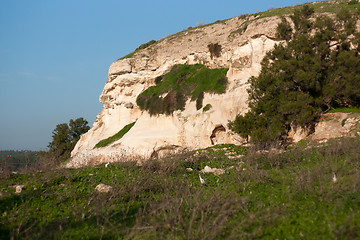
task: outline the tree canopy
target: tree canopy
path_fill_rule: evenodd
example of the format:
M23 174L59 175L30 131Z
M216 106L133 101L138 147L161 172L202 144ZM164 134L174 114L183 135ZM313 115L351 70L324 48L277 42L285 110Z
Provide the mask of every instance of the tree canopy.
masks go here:
M87 121L82 118L77 118L76 120L70 119L69 124L65 123L58 124L53 131L52 140L48 145L49 153L54 154L57 159L61 160L65 160L69 158L71 152L80 138L81 135L87 132L90 128Z
M262 62L262 69L258 77L253 77L248 81L251 85L249 89L249 112L243 116L239 115L228 125L243 137L248 138L255 142L284 141L291 126L312 127L322 113L336 107L360 107L360 59L359 55L360 45L360 34L356 30L357 15L350 14L347 10L340 11L336 17L322 16L313 19L313 9L307 5L295 11L290 18L294 25L294 30L284 17L276 30L279 38L285 41L280 44L276 45L274 49L268 53Z

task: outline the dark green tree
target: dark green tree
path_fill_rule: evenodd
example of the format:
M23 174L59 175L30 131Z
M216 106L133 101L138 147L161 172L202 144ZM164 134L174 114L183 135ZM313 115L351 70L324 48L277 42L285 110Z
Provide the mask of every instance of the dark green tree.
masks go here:
M288 41L284 44L280 44L267 54L262 63L262 69L259 76L250 78L249 99L249 112L243 116L238 116L228 125L243 137L248 138L255 142L271 142L275 141L282 142L286 140L288 132L292 126L313 127L321 113L335 107L360 107L360 76L359 37L355 27L355 17L344 10L340 11L336 18L320 17L314 20L310 20L313 10L306 5L302 9L298 9L291 17L295 27L294 35L290 26L284 18L277 28L279 37Z
M281 20L282 22L278 24L277 28L277 32L276 36L281 39L284 40L289 41L291 39L292 35L292 29L290 25L287 21L285 17L281 17Z
M82 118L78 118L75 120L71 119L69 124L65 123L58 124L53 131L52 140L48 145L49 151L54 157L60 161L67 160L70 156L70 154L82 134L86 133L90 128L87 121Z

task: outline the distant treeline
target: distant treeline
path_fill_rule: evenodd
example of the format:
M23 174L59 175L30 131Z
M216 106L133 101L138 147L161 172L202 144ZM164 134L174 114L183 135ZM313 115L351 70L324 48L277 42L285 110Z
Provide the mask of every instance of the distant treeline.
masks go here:
M37 163L39 159L38 154L38 152L34 151L24 150L18 151L10 150L6 150L4 151L0 151L0 172L9 171L17 171L29 168L31 166L32 166Z

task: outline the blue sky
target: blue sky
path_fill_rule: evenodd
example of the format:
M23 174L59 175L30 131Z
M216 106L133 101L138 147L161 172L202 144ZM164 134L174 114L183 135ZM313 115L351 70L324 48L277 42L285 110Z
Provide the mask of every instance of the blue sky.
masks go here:
M53 129L60 123L68 123L70 119L82 117L88 120L90 127L103 106L97 101L107 79L108 68L113 61L131 52L141 44L153 39L157 40L201 23L208 23L233 17L247 13L253 13L269 9L305 3L310 1L300 0L254 0L250 1L228 0L184 0L180 1L166 0L134 0L130 1L98 0L0 0L0 142L0 150L45 150L51 139Z

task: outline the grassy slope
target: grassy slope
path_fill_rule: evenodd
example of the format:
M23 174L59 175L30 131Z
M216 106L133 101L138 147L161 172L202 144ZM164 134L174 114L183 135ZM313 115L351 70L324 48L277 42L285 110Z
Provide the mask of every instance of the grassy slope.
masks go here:
M136 122L133 122L123 127L119 132L112 136L106 139L101 140L100 142L95 145L95 148L104 147L120 139L134 126Z
M163 76L163 79L158 85L150 87L140 94L145 96L149 96L160 95L166 92L173 90L178 91L182 91L189 95L194 99L195 99L200 92L208 91L212 91L218 93L224 93L225 91L226 85L218 84L217 81L222 78L226 77L226 74L228 70L227 68L215 69L210 69L200 64L193 65L177 65L173 67L171 71ZM179 83L179 79L183 79L183 81Z
M196 100L200 94L205 92L224 93L226 89L227 83L226 75L228 68L210 69L201 64L187 65L183 65L179 64L174 66L169 73L168 73L160 77L163 78L154 86L148 88L137 97L137 103L142 110L148 110L152 114L166 113L170 114L175 110L181 109L181 105L185 105L186 101L190 96L191 100ZM181 95L181 101L176 100L178 95ZM161 96L166 93L165 97ZM176 97L169 97L172 95ZM202 98L201 101L202 106Z
M166 161L150 160L140 167L133 163L121 163L91 168L53 170L48 172L31 174L18 174L0 178L0 191L7 194L0 198L0 238L6 239L11 236L28 239L71 238L118 238L133 237L141 239L190 239L214 238L243 239L302 239L352 239L360 237L360 152L360 138L334 140L326 146L315 148L295 147L282 154L255 154L251 152L245 157L238 156L246 153L244 148L229 145L212 148L196 153L174 156ZM206 166L228 169L225 174L217 176L209 173L201 175L207 185L200 185L198 173ZM97 193L94 189L99 182L113 186L111 193ZM19 194L15 194L12 185L16 184L25 184L24 190ZM332 181L334 172L338 181ZM233 160L231 155L237 156Z

